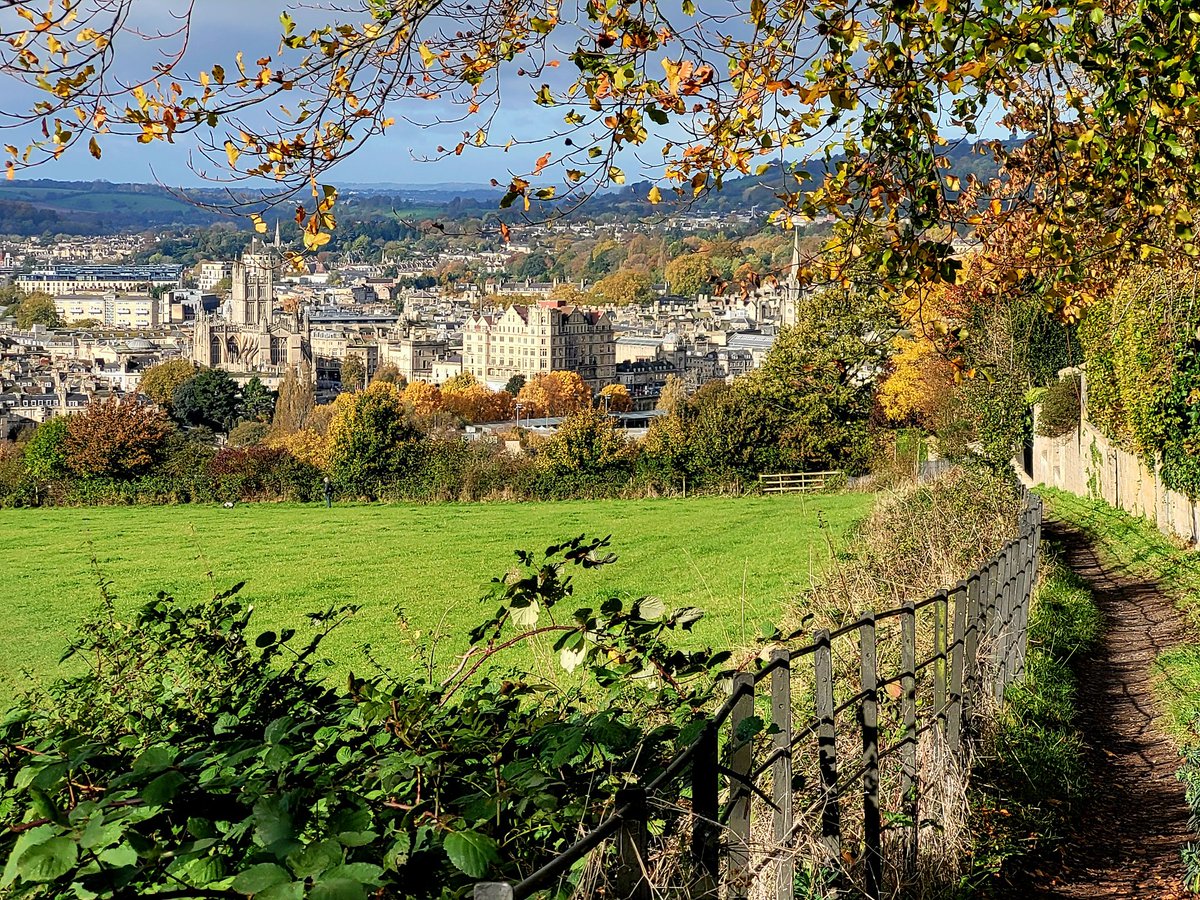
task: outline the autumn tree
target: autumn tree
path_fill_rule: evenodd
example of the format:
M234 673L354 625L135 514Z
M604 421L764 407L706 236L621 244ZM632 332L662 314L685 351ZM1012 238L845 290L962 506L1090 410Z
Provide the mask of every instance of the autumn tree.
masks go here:
M671 374L667 376L659 397L656 408L669 414L674 412L687 400L688 394L686 385L678 375Z
M85 412L68 417L63 449L67 468L77 475L125 478L142 474L154 464L173 428L166 415L156 407L127 398L106 400L90 404Z
M341 402L330 425L330 445L329 468L332 475L346 489L375 498L386 484L400 476L414 464L421 433L407 421L404 396L394 385L375 384Z
M403 392L403 401L417 418L430 418L445 408L441 390L436 386L423 381L413 381L408 384Z
M280 386L272 424L276 433L287 434L302 430L307 424L315 405L315 387L307 364L302 364L299 371L294 367L289 368Z
M578 373L567 371L552 371L535 375L523 386L515 401L521 404L526 415L536 417L543 416L556 417L569 415L592 405L592 391Z
M627 387L623 384L610 384L600 390L599 399L601 406L605 411L616 413L624 413L633 411L633 402Z
M372 376L372 384L377 382L398 385L402 390L406 382L399 369L394 363L384 363L376 368L375 372Z
M181 385L195 376L198 368L189 360L178 358L158 363L144 370L138 383L138 391L148 397L166 411L170 411L175 391Z
M350 391L357 391L364 386L366 370L362 358L356 354L348 354L341 362L339 380L343 390Z
M14 314L19 328L28 329L35 325L40 325L50 328L62 328L63 322L57 311L53 298L43 292L34 292L25 295L17 305Z
M691 253L674 258L667 264L664 275L671 293L692 298L701 293L714 293L714 284L715 272L708 257L701 253Z
M622 306L645 302L652 297L652 285L649 277L644 273L623 269L600 280L593 288L593 293L597 301L601 303Z

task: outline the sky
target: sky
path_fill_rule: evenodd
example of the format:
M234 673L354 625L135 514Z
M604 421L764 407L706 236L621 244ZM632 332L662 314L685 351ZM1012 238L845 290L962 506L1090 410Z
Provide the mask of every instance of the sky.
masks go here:
M437 105L418 101L394 104L388 112L397 122L383 135L377 136L333 170L328 180L338 183L382 183L430 184L451 182L486 185L492 177L503 182L509 174L528 172L544 149L519 148L505 155L501 150L473 149L458 157L429 162L421 158L435 155L438 145L455 146L462 138L463 125L430 125L430 118L436 119ZM95 161L81 145L52 164L32 169L16 177L123 182L160 182L174 186L195 186L205 184L189 166L189 157L198 169L205 165L187 136L174 145L157 142L142 146L130 138L102 138L103 158ZM219 62L232 72L236 51L243 50L247 60L277 54L280 31L279 14L285 7L266 0L198 0L183 70L191 74ZM534 106L531 89L523 82L512 85L506 106L496 120L493 138L540 136L561 124L561 115ZM120 73L146 72L161 55L159 46L125 33L116 46ZM134 0L133 24L145 31L171 27L170 10L179 6L178 0ZM0 105L7 110L36 103L37 93L5 82L0 74ZM0 143L26 144L35 135L0 131ZM298 21L302 19L299 3L291 10ZM406 121L406 117L419 117L418 125Z

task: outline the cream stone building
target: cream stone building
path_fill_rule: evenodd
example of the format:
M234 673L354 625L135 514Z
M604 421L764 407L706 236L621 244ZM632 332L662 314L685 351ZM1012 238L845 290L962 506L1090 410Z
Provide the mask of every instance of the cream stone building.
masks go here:
M106 328L127 329L149 329L158 327L162 322L160 315L161 300L146 294L109 292L104 294L72 294L55 296L53 301L60 319L68 325L91 321Z
M510 306L505 310L486 314L477 312L468 319L463 329L462 368L481 381L501 385L514 375L532 376L538 374L563 370L577 372L595 392L614 381L616 372L615 345L612 321L606 312L584 309L556 300L547 300L532 306Z

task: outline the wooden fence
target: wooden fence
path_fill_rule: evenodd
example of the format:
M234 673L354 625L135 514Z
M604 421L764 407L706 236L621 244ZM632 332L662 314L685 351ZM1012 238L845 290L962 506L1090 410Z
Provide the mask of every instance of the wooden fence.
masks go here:
M964 767L981 718L999 708L1008 686L1024 672L1029 607L1040 559L1042 503L1031 495L1021 514L1018 535L968 578L926 600L864 615L835 630L820 630L800 649L775 649L757 671L735 674L729 699L707 720L698 738L649 782L618 794L613 814L573 846L516 885L489 883L475 886L478 900L522 900L544 890L561 891L563 877L603 844L604 897L650 900L652 861L670 855L683 861L673 869L674 896L792 899L800 877L813 895L889 897L916 871L924 837L941 827L922 807L956 765ZM929 758L942 760L931 772Z
M810 472L766 474L759 475L759 482L762 493L796 493L819 492L826 490L832 483L844 479L844 473L839 470Z

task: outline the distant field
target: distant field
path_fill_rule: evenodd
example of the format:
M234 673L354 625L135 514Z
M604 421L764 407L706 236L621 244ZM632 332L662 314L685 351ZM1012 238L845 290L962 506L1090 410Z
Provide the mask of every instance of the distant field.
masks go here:
M0 556L5 562L5 626L0 632L0 654L7 663L0 675L0 694L10 694L24 682L23 670L41 679L53 675L62 650L76 626L99 603L92 557L126 610L164 590L181 600L196 600L245 580L242 597L254 603L259 629L303 624L305 612L351 601L364 608L324 645L341 670L364 670L363 645L388 665L412 669L418 654L404 639L395 610L402 607L412 630L447 634L438 644L443 664L466 646L465 633L493 610L479 602L490 579L510 568L514 548L538 549L578 534L612 535L619 563L577 575L576 597L582 601L600 594L658 595L673 605L697 605L708 612L694 641L725 646L757 633L759 621L772 619L829 559L827 538L836 538L869 508L869 496L820 497L400 506L240 505L232 510L201 506L18 510L0 511ZM821 534L818 512L830 531Z
M142 212L194 211L196 207L172 197L159 194L106 190L84 191L31 187L7 187L0 190L0 198L26 202L63 211L78 210L93 212L107 212L115 208L123 211Z

